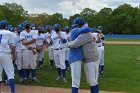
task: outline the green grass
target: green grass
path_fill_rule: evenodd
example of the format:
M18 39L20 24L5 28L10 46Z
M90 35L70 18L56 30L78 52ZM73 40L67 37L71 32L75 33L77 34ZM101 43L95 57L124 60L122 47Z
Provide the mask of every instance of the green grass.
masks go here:
M127 92L136 93L140 93L140 61L136 61L136 57L140 57L140 46L138 45L106 45L105 48L105 73L103 77L99 78L99 84L100 90L109 91L116 91ZM40 81L40 84L34 84L38 86L57 87L70 88L71 86L71 78L70 71L67 71L67 77L68 83L66 84L61 81L55 81L57 74L56 70L50 70L49 65L48 53L46 51L45 58L45 68L43 69L37 70L37 77ZM81 86L80 88L85 89L89 89L89 86L85 78L84 70L82 68ZM33 85L35 85L31 82L28 84ZM17 83L19 83L18 80L18 78L16 78Z
M140 39L131 38L133 39L129 38L107 38L104 40L109 41L140 41Z

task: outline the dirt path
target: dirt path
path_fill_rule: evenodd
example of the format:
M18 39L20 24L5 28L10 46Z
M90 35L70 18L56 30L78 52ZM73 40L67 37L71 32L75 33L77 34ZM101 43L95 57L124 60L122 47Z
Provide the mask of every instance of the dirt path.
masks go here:
M105 44L129 44L140 45L140 42L136 41L105 41Z
M45 87L35 86L21 85L16 85L16 93L71 93L71 90L69 89L59 88ZM1 91L5 93L11 93L9 91L9 87L6 85L2 85L0 88ZM83 90L81 89L80 88L79 93L90 93L90 91L88 90ZM100 93L122 93L120 92L114 92L100 91Z

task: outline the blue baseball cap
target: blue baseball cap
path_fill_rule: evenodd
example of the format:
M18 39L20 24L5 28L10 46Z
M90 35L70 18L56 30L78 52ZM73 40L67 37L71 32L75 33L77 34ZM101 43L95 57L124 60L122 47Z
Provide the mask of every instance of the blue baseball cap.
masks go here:
M2 20L0 23L0 27L2 28L6 26L8 26L8 22L6 20Z
M59 24L55 24L53 28L55 29L59 29L60 27L60 25Z
M51 29L52 28L49 24L48 26L47 24L46 29Z
M25 20L24 23L24 25L30 25L30 22L27 20Z
M86 24L86 22L80 17L78 17L74 19L73 24L82 25Z

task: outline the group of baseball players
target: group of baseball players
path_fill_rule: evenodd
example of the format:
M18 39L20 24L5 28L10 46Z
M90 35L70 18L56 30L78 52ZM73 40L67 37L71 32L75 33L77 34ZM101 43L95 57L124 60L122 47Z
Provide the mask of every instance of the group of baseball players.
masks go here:
M63 30L61 30L61 26L59 24L55 24L53 27L49 25L45 26L47 27L39 26L36 28L36 24L32 24L27 20L25 21L21 24L14 28L13 26L8 24L8 22L4 20L0 22L0 84L2 81L2 74L4 71L5 83L9 84L11 91L11 93L15 93L14 69L15 64L16 65L18 73L20 79L19 81L23 84L28 84L28 81L31 79L34 83L38 83L39 81L36 77L36 73L37 63L38 61L38 67L40 68L44 68L44 64L43 63L44 59L44 55L47 46L49 53L50 66L51 70L56 68L58 76L55 80L61 80L61 79L66 83L68 82L66 78L66 70L71 70L72 86L71 93L78 93L78 89L80 86L81 70L81 66L83 62L87 81L89 83L90 87L91 93L99 93L98 82L98 77L102 76L104 71L104 36L102 33L103 27L101 26L96 27L98 28L92 28L88 27L88 25L82 18L78 17L73 20L71 27L65 26Z

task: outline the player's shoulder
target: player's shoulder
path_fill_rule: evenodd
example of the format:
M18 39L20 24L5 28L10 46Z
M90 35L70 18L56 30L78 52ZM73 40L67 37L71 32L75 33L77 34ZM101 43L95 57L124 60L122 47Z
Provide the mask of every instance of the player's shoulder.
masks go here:
M61 34L66 35L67 35L66 32L60 31Z

